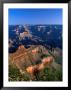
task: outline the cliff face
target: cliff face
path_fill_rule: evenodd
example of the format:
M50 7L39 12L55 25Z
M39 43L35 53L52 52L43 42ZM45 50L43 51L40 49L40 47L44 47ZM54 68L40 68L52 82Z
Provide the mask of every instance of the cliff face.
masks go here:
M42 62L42 57L44 53L47 53L49 55L48 51L46 50L44 46L39 45L35 46L34 45L27 49L22 45L20 46L19 46L18 50L15 52L14 53L10 53L9 56L10 60L9 60L12 64L16 65L19 69L23 70L28 67L32 65L34 65L38 64Z
M41 81L43 77L43 79L45 82L45 76L47 81L49 80L51 81L56 80L58 80L56 79L61 80L57 78L59 78L59 73L61 73L54 70L60 69L58 68L62 66L58 65L62 63L62 50L60 50L60 49L62 45L62 41L61 36L63 34L59 34L62 32L62 26L56 25L30 25L26 26L28 25L23 26L17 25L19 26L9 26L9 65L12 65L10 66L9 66L9 70L10 72L9 77L11 77L10 80L13 79L13 80L16 79L17 81L19 77L19 81L20 79L21 79L21 82L22 81L27 79L23 76L22 77L22 79L21 78L21 76L19 76L19 73L18 74L18 76L16 76L17 72L17 70L21 72L20 74L22 74L23 72L27 72L24 75L29 77L28 81L29 80L36 80L34 79L35 75L30 75L34 73L35 73L35 74L39 72L41 69L41 73L39 73L39 78L42 77L41 79L40 79ZM16 69L12 68L11 66L16 66ZM44 75L40 74L43 72ZM56 77L57 72L58 74ZM15 78L13 77L14 75L15 77ZM60 48L55 48L58 47ZM45 70L45 74L44 72ZM60 70L61 72L61 69Z
M32 59L31 53L28 52L28 50L23 45L19 46L18 50L14 53L9 54L9 56L11 58L11 61L13 64L16 65L19 69L23 69L29 65L31 65L31 62L30 61ZM30 56L29 55L30 55ZM30 56L31 56L31 57Z
M49 50L44 47L45 46L39 45L34 45L27 49L26 49L23 45L19 46L17 51L13 53L9 53L9 62L10 67L9 66L10 69L9 70L11 74L9 74L10 81L12 79L13 81L14 77L12 77L14 74L12 73L15 73L16 76L16 72L17 72L16 70L17 68L19 73L17 78L15 79L19 78L19 80L21 75L22 75L22 79L21 81L24 80L24 82L26 78L24 77L23 76L24 75L26 75L29 79L26 80L32 80L32 81L36 80L41 80L43 78L42 74L43 76L43 73L46 78L46 80L52 80L52 79L54 80L59 79L57 80L61 80L61 69L62 71L61 66L62 65L57 64L54 57L52 55L53 53L51 52L50 54ZM14 72L14 70L10 68L11 66L12 66L16 67L15 72ZM48 75L44 74L44 72L47 68L47 73ZM60 73L59 76L60 74L60 78L57 76L55 75L58 73ZM40 76L42 76L42 78L40 79ZM56 79L53 78L51 77L55 77ZM39 79L38 78L37 76L39 76ZM49 75L49 77L47 76ZM20 76L19 75L20 73Z

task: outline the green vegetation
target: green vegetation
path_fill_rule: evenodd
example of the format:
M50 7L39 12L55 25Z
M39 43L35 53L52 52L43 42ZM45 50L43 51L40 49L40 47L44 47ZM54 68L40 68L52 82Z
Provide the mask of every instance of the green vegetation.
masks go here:
M44 70L46 78L46 80L51 81L61 81L62 75L61 76L62 72L60 70L52 68L45 68Z
M59 68L55 69L50 67L51 68L48 67L44 69L42 74L39 75L39 81L61 81L62 79L62 74L61 70L57 69Z
M25 74L22 75L17 67L15 67L11 65L9 65L9 81L29 81L29 77Z
M62 65L62 56L58 56L60 57L56 57L56 59L55 59L57 63Z
M9 67L9 81L31 81L29 80L36 81L62 81L62 69L61 65L62 67L61 62L62 64L61 60L62 62L62 57L61 56L57 57L59 56L53 58L56 60L50 65L46 65L48 66L46 67L45 68L34 75L31 75L26 72L23 74L21 74L18 68L11 63L12 60L10 58L9 62L10 60ZM45 54L41 55L41 59L39 59L39 60L35 62L30 60L30 61L32 64L33 65L40 63L43 58L48 57L52 54L53 57L53 55L50 51L51 54ZM26 62L22 65L26 68L28 65L29 67L29 61L28 63Z
M42 55L41 56L42 60L44 57L47 57L51 55L44 54Z
M34 80L38 81L61 81L62 79L62 75L61 68L56 67L58 68L56 69L52 67L45 67L47 68L43 68L45 69L41 71L37 74L36 75L35 77L38 77L32 81L36 81ZM28 76L28 73L23 74L23 75L20 73L18 68L16 67L12 67L14 66L9 65L9 81L30 81L31 78L29 74ZM34 78L33 75L32 78Z

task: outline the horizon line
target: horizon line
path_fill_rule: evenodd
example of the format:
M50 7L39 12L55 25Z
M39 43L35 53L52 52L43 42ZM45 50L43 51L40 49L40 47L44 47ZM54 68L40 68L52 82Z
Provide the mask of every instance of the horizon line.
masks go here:
M7 24L10 25L64 25L62 24Z

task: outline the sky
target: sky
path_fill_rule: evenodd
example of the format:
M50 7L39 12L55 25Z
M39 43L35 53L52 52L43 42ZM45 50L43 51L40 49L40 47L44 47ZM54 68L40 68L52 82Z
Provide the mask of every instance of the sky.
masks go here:
M26 24L62 24L62 9L9 9L8 12L8 24L10 25L23 24L23 25Z

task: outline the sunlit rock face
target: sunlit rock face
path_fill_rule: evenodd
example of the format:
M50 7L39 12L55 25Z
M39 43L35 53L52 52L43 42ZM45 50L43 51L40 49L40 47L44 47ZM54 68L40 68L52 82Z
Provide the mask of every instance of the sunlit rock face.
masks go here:
M27 49L23 46L25 45L20 45L16 51L17 52L11 53L10 52L9 57L10 59L12 64L16 65L22 72L25 70L29 73L32 74L34 74L34 72L37 72L45 68L47 64L51 63L53 61L53 57L52 56L46 57L43 58L43 60L41 56L45 54L44 53L46 50L48 53L46 54L50 55L47 49L43 46L41 45L35 45L37 46L34 45Z
M49 57L47 57L42 60L42 63L45 64L51 63L53 61L53 57L51 56Z
M29 80L36 80L33 78L35 78L34 76L42 71L47 67L49 67L53 66L52 69L53 67L57 68L57 64L56 66L55 62L59 62L60 63L62 59L62 49L61 47L62 43L62 39L61 35L62 35L61 31L62 27L61 26L53 25L20 25L16 26L10 26L9 35L9 64L12 63L10 64L14 65L20 70L21 74L25 73L26 71L27 75L31 76L31 79Z

